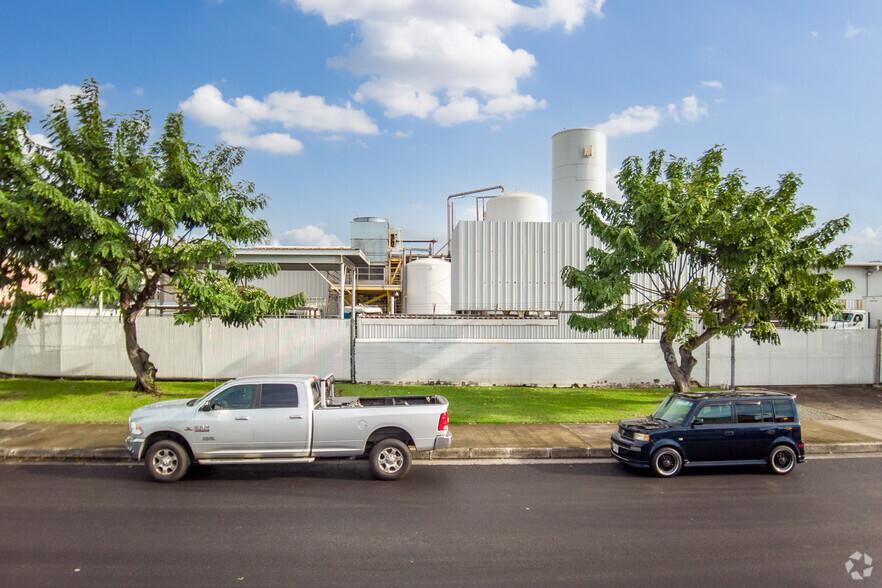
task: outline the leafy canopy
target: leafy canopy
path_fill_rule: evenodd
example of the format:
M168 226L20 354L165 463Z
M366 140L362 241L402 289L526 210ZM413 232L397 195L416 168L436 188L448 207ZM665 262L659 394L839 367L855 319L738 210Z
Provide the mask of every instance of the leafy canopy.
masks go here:
M817 328L816 316L833 313L836 299L853 287L850 281L835 280L829 271L839 267L851 256L847 245L830 249L836 237L850 226L847 216L816 226L814 208L796 203L796 194L802 180L793 172L782 175L776 188L748 188L740 169L722 176L723 148L715 145L693 163L677 157L666 158L664 150L653 151L645 167L639 156L626 159L616 180L623 194L621 202L589 190L579 210L584 223L603 245L589 250L585 270L567 266L562 275L567 286L578 290L585 315L573 314L569 326L586 332L612 328L617 335L647 338L651 324L662 326L662 340L681 343L690 351L715 335L738 336L746 330L754 341L780 343L773 318L786 328L807 332Z
M28 186L35 203L62 212L74 231L63 239L63 256L48 268L47 290L68 305L103 296L105 304L116 303L123 312L141 310L160 288L175 294L184 310L177 317L178 322L191 322L209 316L218 316L225 324L246 325L261 321L262 316L281 313L304 302L301 295L275 299L258 288L247 287L244 281L277 273L277 265L228 263L224 273L212 266L233 259L235 248L261 242L270 235L266 221L252 216L266 205L266 196L255 192L253 183L232 179L245 154L242 148L220 144L206 154L184 139L183 116L169 113L156 143L150 144L150 116L145 110L132 115L104 118L100 111L97 82L84 82L81 94L73 98L71 110L57 104L43 124L53 148L39 151L32 159L39 176Z

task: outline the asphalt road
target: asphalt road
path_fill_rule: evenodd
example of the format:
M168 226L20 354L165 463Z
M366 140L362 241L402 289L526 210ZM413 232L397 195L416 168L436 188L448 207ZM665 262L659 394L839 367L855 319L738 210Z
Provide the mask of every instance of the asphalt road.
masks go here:
M671 480L656 479L611 463L415 466L407 479L389 484L371 479L365 461L289 467L224 467L197 469L180 483L167 485L149 482L141 466L53 464L0 464L0 586L64 585L327 586L612 585L645 588L659 586L865 586L882 584L882 458L814 459L783 478L756 468L693 470ZM858 583L849 578L844 564L855 551L869 554L879 564L872 577Z

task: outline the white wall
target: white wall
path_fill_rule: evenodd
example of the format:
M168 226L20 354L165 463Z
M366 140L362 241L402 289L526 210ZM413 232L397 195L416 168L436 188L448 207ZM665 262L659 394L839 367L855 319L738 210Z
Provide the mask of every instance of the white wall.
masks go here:
M610 384L621 385L656 383L669 386L673 381L666 369L657 341L616 340L402 339L357 339L356 344L356 379L366 383L411 383L440 382L456 384L561 386ZM839 330L810 333L781 332L781 345L757 344L745 336L735 341L735 386L869 384L877 383L877 330ZM712 386L732 386L732 366L731 339L717 339L696 350L697 362L692 374L693 380Z
M149 353L161 379L221 379L268 373L305 373L321 375L333 372L340 381L351 378L350 329L349 320L331 319L267 319L262 326L243 328L225 327L218 321L203 321L193 326L175 326L171 316L141 316L137 323L139 343ZM125 352L123 333L118 317L74 316L46 316L30 329L21 329L17 343L0 351L0 372L22 376L132 378L133 373Z

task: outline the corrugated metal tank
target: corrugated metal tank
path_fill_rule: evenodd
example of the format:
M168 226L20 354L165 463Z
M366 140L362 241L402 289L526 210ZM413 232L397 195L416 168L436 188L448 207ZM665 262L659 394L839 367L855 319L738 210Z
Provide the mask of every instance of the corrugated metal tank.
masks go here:
M580 222L578 208L583 199L583 195L587 190L606 193L606 177L607 143L605 135L600 131L584 128L566 130L556 133L552 138L552 222Z
M546 199L539 195L523 192L511 192L502 194L486 201L485 221L523 221L548 222L548 207Z
M408 263L405 267L405 314L451 314L451 264L447 261L435 258L425 258Z
M387 219L379 217L358 217L351 220L350 231L350 248L359 249L364 253L368 260L374 263L385 263L387 258L389 231L389 223Z

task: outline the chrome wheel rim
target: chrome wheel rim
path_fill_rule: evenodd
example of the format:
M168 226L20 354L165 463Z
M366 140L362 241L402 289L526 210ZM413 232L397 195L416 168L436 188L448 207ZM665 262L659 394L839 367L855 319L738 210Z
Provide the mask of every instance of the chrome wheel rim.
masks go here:
M784 449L776 451L773 457L773 464L776 470L780 472L785 472L792 468L793 464L793 456L790 451Z
M177 470L179 463L177 454L173 451L169 449L161 449L154 454L152 462L153 467L156 472L165 476L173 474Z
M671 475L678 470L680 461L679 455L670 451L665 451L657 457L656 462L658 470L664 475Z
M404 466L404 455L400 450L394 447L389 447L382 450L378 456L378 465L381 471L391 474L398 472Z

